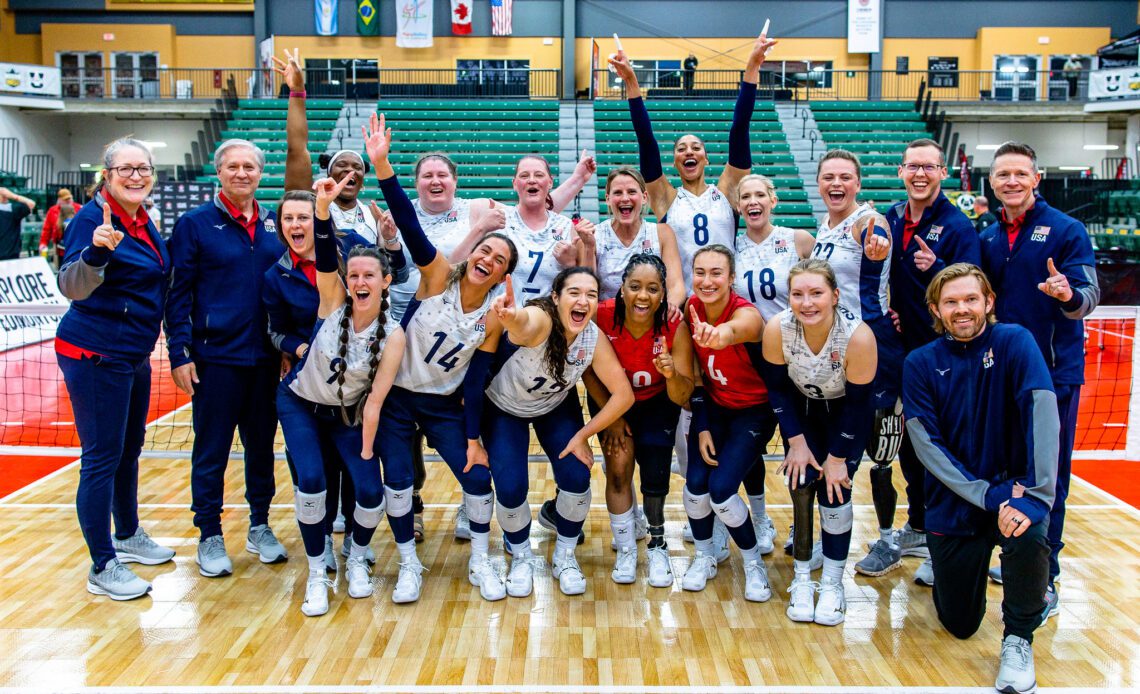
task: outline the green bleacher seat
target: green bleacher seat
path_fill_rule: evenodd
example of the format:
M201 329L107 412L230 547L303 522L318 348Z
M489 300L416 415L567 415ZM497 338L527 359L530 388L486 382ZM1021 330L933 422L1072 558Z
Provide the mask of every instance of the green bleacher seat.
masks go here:
M412 110L490 110L533 111L548 110L559 111L559 103L555 101L535 101L524 99L515 100L505 99L466 100L462 99L442 99L438 100L428 99L382 99L376 104L379 111L386 112L397 109Z
M912 102L900 101L811 101L809 105L813 112L822 111L914 111L914 106Z

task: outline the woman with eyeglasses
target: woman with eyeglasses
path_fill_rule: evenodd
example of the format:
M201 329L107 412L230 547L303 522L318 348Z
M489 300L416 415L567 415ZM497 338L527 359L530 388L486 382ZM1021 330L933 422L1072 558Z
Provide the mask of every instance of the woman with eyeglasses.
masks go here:
M62 293L73 302L58 326L55 348L67 387L82 448L76 515L93 562L86 582L89 593L126 601L149 593L152 584L135 574L125 563L160 564L172 560L175 551L154 542L140 525L138 515L138 462L144 439L151 387L150 358L160 331L171 263L164 243L142 205L152 189L154 169L151 151L142 143L130 138L119 138L104 149L102 180L91 203L83 207L66 229L65 257L57 280Z

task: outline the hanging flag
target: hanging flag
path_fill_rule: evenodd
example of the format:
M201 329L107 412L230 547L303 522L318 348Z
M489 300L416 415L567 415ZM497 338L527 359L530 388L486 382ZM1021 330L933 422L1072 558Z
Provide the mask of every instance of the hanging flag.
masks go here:
M398 47L409 48L424 48L433 46L433 0L397 0L398 23L396 41Z
M452 16L452 31L454 35L468 35L472 33L471 0L451 0Z
M510 36L512 33L512 8L513 0L490 0L492 19L492 35L497 36Z
M359 35L366 36L379 36L380 24L376 5L379 0L358 0L357 5L357 31Z
M959 175L961 187L960 189L967 192L972 191L972 179L969 160L966 154L966 149L964 144L960 144L957 152L959 169Z
M314 0L314 8L315 30L317 35L324 36L332 36L338 34L338 29L337 0Z

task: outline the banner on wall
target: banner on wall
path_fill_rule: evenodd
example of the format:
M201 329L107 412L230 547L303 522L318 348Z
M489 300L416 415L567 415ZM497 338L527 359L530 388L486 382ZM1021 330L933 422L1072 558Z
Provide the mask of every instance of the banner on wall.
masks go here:
M455 35L469 35L472 31L472 7L471 0L451 0L452 16L451 14L452 32Z
M269 98L274 96L273 90L274 76L272 56L273 58L275 50L274 43L274 37L270 36L259 43L259 59L261 71L260 76L260 96L264 98Z
M362 36L378 36L380 32L380 25L377 8L379 0L358 0L356 18L357 33Z
M492 36L512 36L513 26L512 10L513 0L490 0L492 19Z
M338 4L337 0L315 0L314 11L315 31L317 35L324 36L333 36L338 34L338 17L337 8Z
M1140 67L1136 66L1125 67L1097 70L1090 72L1089 77L1088 92L1090 99L1097 100L1127 98L1140 98Z
M848 0L847 49L849 53L880 53L881 17L881 0Z
M46 314L34 307L40 304L67 305L69 301L59 293L54 273L42 256L0 261L0 302L9 312L0 317L0 352L53 338L63 314ZM30 313L24 315L19 313L20 305L27 305Z
M433 46L433 0L396 0L397 20L396 43L398 47L407 48L424 48Z
M0 92L59 97L61 96L60 68L38 65L7 63L0 63Z

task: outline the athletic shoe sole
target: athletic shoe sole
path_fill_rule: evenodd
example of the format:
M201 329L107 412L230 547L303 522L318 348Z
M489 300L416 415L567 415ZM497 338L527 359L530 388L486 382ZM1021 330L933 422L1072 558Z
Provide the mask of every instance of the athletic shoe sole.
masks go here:
M873 571L861 568L857 565L854 567L856 572L862 575L873 577L883 576L900 567L902 564L901 560L900 560L879 571Z
M210 578L228 576L232 574L232 570L225 570L218 572L214 573L208 572L199 565L199 571L200 575Z
M1011 685L996 690L1002 694L1034 694L1037 689L1037 684L1035 681L1029 689L1019 690Z
M267 564L274 564L283 562L287 560L287 554L283 553L275 556L276 557L267 555L261 553L254 544L248 541L245 548L248 553L258 555L260 562Z
M145 557L136 554L126 553L121 553L116 550L116 558L122 563L137 563L150 566L159 565L166 563L173 560L173 556L163 559L157 559Z
M109 592L90 581L87 582L87 591L92 594L106 596L116 601L126 601L136 599L144 596L151 591L151 586L148 585L147 589L141 593L133 594L114 594Z
M901 557L919 557L925 559L930 559L929 547L916 547L918 548L902 549L900 551ZM867 551L871 551L875 543L873 542L866 542L865 544Z

